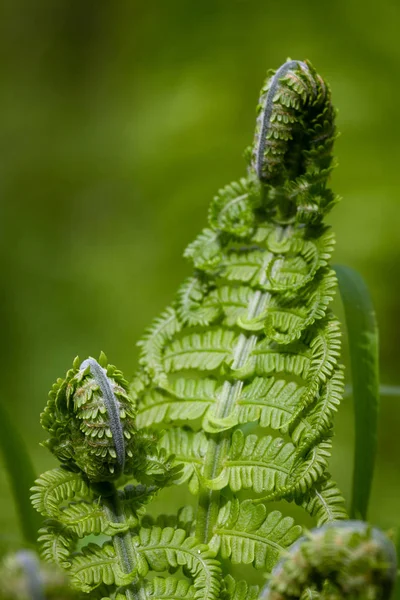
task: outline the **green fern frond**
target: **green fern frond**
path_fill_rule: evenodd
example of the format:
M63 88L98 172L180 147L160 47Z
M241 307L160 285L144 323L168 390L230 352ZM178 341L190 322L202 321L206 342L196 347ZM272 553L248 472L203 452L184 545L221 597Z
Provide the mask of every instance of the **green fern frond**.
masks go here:
M200 235L186 249L184 253L184 257L190 259L195 268L205 272L213 273L217 269L222 258L219 232L211 229L204 229Z
M240 238L248 236L252 232L255 221L255 204L258 200L258 195L254 187L254 182L250 179L241 179L239 182L230 184L220 190L211 203L209 213L209 222L214 229L231 234Z
M296 296L282 299L278 296L274 296L268 307L265 322L265 332L268 337L281 344L288 344L300 338L304 330L318 320L324 318L328 307L333 298L337 282L334 271L325 268L319 271L312 282Z
M238 418L240 423L258 421L261 427L270 427L275 430L283 430L291 420L299 404L304 393L305 387L293 381L288 382L283 379L277 379L274 377L255 377L250 384L244 387L241 395L238 401Z
M205 544L199 544L195 538L187 537L184 530L169 528L162 529L155 527L150 529L142 528L139 532L138 537L133 539L133 544L137 546L138 553L144 556L150 569L160 572L180 566L185 566L194 579L195 598L206 598L210 600L218 600L221 587L221 579L219 562L214 558L214 554Z
M246 364L242 367L234 371L233 375L239 378L248 378L254 376L266 377L274 373L280 373L301 378L305 383L311 364L310 348L303 342L298 344L278 345L264 337L255 347L248 357Z
M322 435L330 429L333 417L339 406L344 390L344 376L343 369L339 367L332 375L332 377L321 387L318 400L309 407L293 431L292 436L293 441L298 447L298 452L303 454L320 439Z
M177 577L171 576L165 578L157 576L150 581L149 581L144 589L145 597L152 600L170 600L189 599L195 597L195 588L186 579L178 579Z
M177 309L180 321L184 324L191 326L199 325L204 326L209 325L218 318L220 311L219 306L215 303L211 301L205 303L204 301L208 291L207 284L201 280L197 275L190 278L183 284L178 292L178 305Z
M229 575L224 578L225 591L223 598L227 597L230 600L257 600L259 596L259 587L255 585L250 585L245 581L241 580L241 581L236 582L232 576Z
M310 515L316 519L317 525L319 527L329 522L348 519L348 515L345 508L344 499L335 482L331 480L329 474L325 474L326 479L324 479L311 489L306 496L301 499L301 504Z
M214 530L214 534L210 542L210 547L220 554L222 558L230 558L233 564L253 564L254 568L270 570L280 556L299 536L302 530L300 526L294 524L293 518L283 516L279 511L273 511L269 513L264 505L254 505L251 500L246 500L241 503L236 499L228 502L221 510Z
M188 481L190 491L195 495L199 489L198 472L202 471L208 443L205 433L201 431L196 433L187 429L173 428L168 430L162 438L161 442L167 453L175 456L175 461L183 466L182 472L180 478L175 482L178 484Z
M236 430L233 434L230 447L224 460L221 473L214 479L205 482L210 489L222 489L227 486L234 492L244 489L251 489L257 494L269 492L275 492L285 487L295 459L295 447L290 443L285 443L282 438L274 438L270 436L259 437L254 434L245 436L240 430Z
M257 289L264 287L266 284L266 272L273 258L273 254L263 249L257 249L244 247L239 249L228 250L224 261L220 264L221 274L221 278L223 282L231 282L237 284L247 283L250 288Z
M44 528L40 528L39 533L38 541L42 558L48 562L56 564L67 569L71 566L71 556L75 549L77 540L77 536L65 528L62 524L57 521L49 520Z
M314 231L314 240L302 238L307 235L307 231L297 229L286 232L284 245L271 236L268 241L268 247L273 254L272 260L268 262L267 275L264 285L266 290L280 293L291 294L302 289L313 280L319 269L327 266L334 248L334 235L327 229ZM276 235L282 234L284 230L277 228Z
M92 503L83 501L78 503L71 503L64 509L60 515L60 522L79 538L94 534L114 535L119 532L128 530L138 525L138 519L132 512L124 523L110 523L103 507L99 501Z
M141 349L141 353L140 364L144 366L149 375L156 380L164 381L164 372L162 356L164 344L172 338L174 334L180 330L181 326L178 318L174 309L168 308L160 317L156 319L144 337L138 344Z
M148 427L162 422L166 423L177 420L187 421L196 420L202 416L214 402L216 396L217 380L208 378L196 379L176 378L168 383L164 389L159 389L148 391L142 396L137 418L137 423L138 427Z
M220 367L223 363L233 359L232 352L235 344L236 334L232 331L221 329L217 329L201 333L194 333L176 340L170 345L165 348L164 359L165 368L167 372L175 372L183 370L198 369L204 371L212 371Z
M111 543L107 542L101 547L92 543L85 547L72 558L70 572L73 585L84 592L88 593L94 590L103 583L108 586L121 585L126 585L135 579L135 572L125 576L121 571L115 551Z
M279 489L257 500L257 501L269 501L273 499L289 497L295 494L305 495L324 474L328 465L328 460L331 454L331 440L325 439L318 444L314 446L310 449L305 457L297 461L297 469L295 465L287 481L287 486Z
M239 322L239 318L244 315L247 311L250 299L253 297L254 293L249 287L245 286L232 287L228 285L222 285L209 293L209 302L216 305L223 314L223 324L229 327L233 327Z
M31 500L34 507L41 515L48 517L58 517L62 504L75 498L87 498L92 495L86 481L80 477L77 473L71 472L61 468L56 468L44 473L35 481L35 485L31 489Z

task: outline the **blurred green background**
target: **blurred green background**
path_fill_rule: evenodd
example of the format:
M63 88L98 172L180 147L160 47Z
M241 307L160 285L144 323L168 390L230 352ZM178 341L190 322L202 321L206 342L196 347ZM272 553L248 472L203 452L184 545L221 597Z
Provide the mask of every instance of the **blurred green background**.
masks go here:
M400 187L399 175L400 5L394 1L371 2L358 0L269 2L265 0L151 0L147 2L108 0L2 0L0 12L1 81L0 108L1 130L0 218L1 306L1 360L0 397L14 416L31 452L38 472L55 465L53 459L37 445L43 437L38 419L53 380L64 374L76 354L97 356L101 349L130 377L136 369L137 353L135 342L153 318L170 302L179 283L190 273L181 252L205 224L208 204L217 189L244 174L243 150L252 139L258 92L267 68L277 67L288 57L310 60L331 85L341 133L336 149L339 165L331 184L344 199L330 219L338 236L335 260L358 268L371 288L380 321L382 382L400 385L399 363ZM387 528L400 523L398 508L400 497L399 456L400 398L382 399L379 452L370 517L373 522ZM350 488L353 438L351 402L347 398L338 417L332 472L347 496ZM18 526L4 469L0 474L0 529L2 537L16 538Z

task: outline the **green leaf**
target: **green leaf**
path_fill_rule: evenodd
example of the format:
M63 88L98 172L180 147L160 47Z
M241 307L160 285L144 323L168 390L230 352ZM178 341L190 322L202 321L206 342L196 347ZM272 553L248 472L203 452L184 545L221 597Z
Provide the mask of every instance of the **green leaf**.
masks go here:
M352 495L350 517L359 517L366 521L374 468L377 444L377 434L379 403L379 387L378 326L372 300L368 289L361 275L349 267L340 265L335 267L338 278L340 291L345 312L349 343L355 417L355 447Z
M225 586L226 591L229 596L230 600L257 600L259 597L259 586L250 586L247 582L243 580L236 582L231 575L227 575L224 580Z
M173 600L194 598L195 590L194 586L190 584L190 582L184 579L179 579L176 577L170 576L165 578L157 576L150 581L146 582L146 585L143 589L146 599L148 598L152 600Z
M326 523L338 520L349 519L345 509L343 497L337 487L335 482L331 480L327 473L327 479L324 479L311 489L309 493L304 497L302 497L301 504L310 515L317 519L317 526L320 527Z
M181 377L173 380L163 389L150 389L145 391L140 399L136 423L138 428L145 427L149 427L157 423L178 420L188 421L200 418L209 408L215 402L217 385L217 381L211 378L193 379Z
M161 441L161 444L168 454L174 454L176 463L183 466L181 477L176 482L178 485L188 481L190 491L194 494L198 493L199 485L197 473L202 470L207 450L207 438L204 432L200 431L196 433L190 430L175 427L166 431Z
M274 377L255 377L248 385L244 386L243 391L237 402L238 406L238 419L240 423L246 423L254 421L259 421L261 427L270 427L275 430L282 430L290 421L298 407L305 389L305 387L299 385L293 381L286 382L284 379L278 379Z
M251 489L256 493L272 493L285 487L294 462L295 454L295 449L292 443L285 443L283 439L270 436L259 437L255 434L244 436L241 430L236 430L232 437L230 448L226 457L223 461L223 468L220 474L214 480L206 480L207 486L213 489L221 489L229 485L232 491L236 492L242 489Z
M185 281L178 291L178 315L182 323L191 326L199 325L204 327L210 324L219 316L220 310L216 302L204 302L208 291L207 283L206 285L199 276L194 276Z
M35 482L35 484L31 489L31 501L34 508L45 517L59 517L60 513L60 507L65 501L70 500L76 496L88 499L92 496L87 484L79 474L60 468L56 468L42 474Z
M102 584L111 585L125 585L134 579L135 575L134 573L127 575L123 574L119 566L117 557L112 544L106 542L102 547L91 543L73 557L70 571L72 584L84 592L90 592L94 589Z
M222 558L231 558L232 564L253 564L255 568L271 570L284 550L292 544L301 534L302 528L296 525L291 517L285 517L278 511L267 512L265 505L260 504L256 505L250 500L246 500L241 503L236 499L228 502L220 511L217 523L214 529L214 535L209 545L214 550L220 552Z
M166 342L172 338L180 329L181 325L176 314L175 310L169 307L164 312L161 316L156 319L146 333L142 340L137 344L141 349L140 360L140 364L144 366L152 378L156 380L164 381L165 377L162 359L163 348Z
M196 599L218 600L221 584L221 575L219 563L214 557L214 553L204 544L200 544L195 538L186 536L186 532L180 529L153 527L151 528L141 528L138 536L132 540L137 552L146 559L149 569L160 572L175 569L180 566L186 566L194 579L195 595ZM141 574L145 575L144 570Z
M24 440L20 434L2 402L0 402L0 447L3 457L4 463L10 483L19 519L21 529L26 542L35 546L36 542L38 529L41 525L41 520L35 510L33 510L29 499L29 491L35 479L36 475L27 449Z
M333 417L340 403L343 393L343 384L344 376L342 367L338 367L329 380L321 386L318 401L311 405L303 416L299 420L297 425L291 435L293 442L298 446L298 453L304 455L307 450L312 446L317 443L319 439L331 429Z
M309 450L305 458L301 457L299 458L288 479L286 487L279 488L260 498L258 498L253 502L263 502L299 494L303 495L307 493L317 481L321 479L328 465L328 460L330 456L331 446L331 442L329 438L323 438L320 442Z
M252 231L255 219L254 203L258 200L254 184L251 178L247 180L243 178L238 182L234 182L219 190L218 194L214 197L209 210L209 221L213 228L226 232L239 237L247 237Z
M76 537L72 532L68 532L62 524L54 520L49 520L42 529L39 530L39 535L38 542L40 546L40 553L43 559L48 562L57 564L62 567L67 568L71 566L70 558L76 544Z
M233 331L221 329L207 331L203 333L195 333L188 335L176 340L169 346L165 350L164 361L166 372L173 372L188 369L211 370L217 369L223 362L233 358L232 354L235 344L237 336Z

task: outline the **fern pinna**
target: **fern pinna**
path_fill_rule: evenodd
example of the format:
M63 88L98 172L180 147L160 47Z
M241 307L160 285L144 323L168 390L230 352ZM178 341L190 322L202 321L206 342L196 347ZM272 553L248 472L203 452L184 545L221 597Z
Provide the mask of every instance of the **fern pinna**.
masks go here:
M44 557L63 566L70 573L72 584L92 597L156 599L200 598L207 600L257 600L260 588L235 579L229 566L241 563L268 573L302 532L302 527L270 505L273 500L295 501L321 525L347 518L341 495L327 470L331 447L332 421L343 391L343 371L339 363L340 327L329 307L337 284L329 263L335 238L323 218L338 199L326 185L331 170L335 125L329 88L308 62L289 61L268 77L261 93L254 144L248 151L248 176L222 189L210 204L209 225L185 251L195 273L182 285L173 304L158 318L141 342L140 370L129 388L120 371L106 365L105 358L76 361L64 380L56 382L41 422L50 435L46 445L60 460L62 466L39 477L33 491L33 504L48 519L40 535ZM164 485L186 483L196 498L195 507L184 507L173 517L162 516L155 521L144 515L144 506ZM103 534L104 544L86 543L88 534ZM312 584L303 578L303 587Z

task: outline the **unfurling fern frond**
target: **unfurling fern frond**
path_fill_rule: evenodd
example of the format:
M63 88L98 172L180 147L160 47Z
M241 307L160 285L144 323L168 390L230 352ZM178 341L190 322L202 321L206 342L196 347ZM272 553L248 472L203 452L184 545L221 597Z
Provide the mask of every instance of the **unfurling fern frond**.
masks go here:
M261 600L293 600L314 594L321 600L339 600L345 597L375 600L385 600L390 597L396 577L396 556L394 545L378 530L360 521L348 521L340 523L330 523L312 531L295 543L287 554L275 567L268 583L261 595Z
M170 458L163 449L158 447L153 433L136 430L135 421L136 407L128 392L128 386L121 373L107 363L103 354L100 364L92 358L80 364L76 361L64 380L58 380L50 395L48 404L42 416L42 426L51 434L45 445L57 456L62 466L46 473L37 479L32 489L32 504L47 519L38 535L43 558L68 570L73 585L83 592L92 592L99 589L112 593L122 586L127 589L118 592L119 597L134 598L134 586L145 585L137 581L144 558L134 551L133 539L144 515L144 506L160 488L170 484L179 474L179 467L172 466ZM101 547L95 544L85 545L85 539L94 534L112 538ZM121 489L127 477L144 483L127 485Z
M296 503L321 526L347 518L342 496L328 472L334 416L343 394L343 370L340 364L340 325L330 309L337 282L330 265L335 239L323 218L338 200L328 187L335 133L334 115L329 88L308 62L290 60L269 76L261 92L254 143L248 152L248 175L220 190L211 203L208 226L184 251L195 272L180 287L172 304L154 322L140 343L139 369L130 387L118 370L106 364L105 359L76 361L64 380L57 380L41 420L50 437L45 444L61 462L61 467L41 476L33 489L32 503L48 520L40 534L44 556L69 570L74 586L92 596L102 593L115 600L179 599L224 600L257 600L258 588L225 573L228 564L252 565L269 573L301 534L303 528L271 503L283 500ZM145 516L145 506L160 489L172 483L188 485L196 504L172 515ZM276 600L300 598L299 574L284 565L264 596ZM317 561L309 560L319 582L315 587L310 576L307 598L326 591ZM330 559L331 532L309 541L321 545L321 556ZM87 535L103 534L103 546L87 542ZM345 543L363 546L365 539L349 537ZM303 564L305 555L295 544L294 551ZM367 564L375 575L375 561Z
M279 511L268 512L265 506L261 505L255 506L249 499L241 503L237 500L228 502L220 511L210 546L220 552L222 558L231 558L233 564L252 564L258 569L270 570L276 562L282 551L293 543L298 537L302 530L300 526L295 525L292 518L283 516Z
M337 199L328 188L335 128L329 88L308 62L289 61L268 79L261 93L254 144L248 154L250 159L247 177L220 190L211 203L208 226L184 252L196 271L179 290L174 302L140 345L156 349L142 355L141 368L131 388L138 407L138 426L157 426L165 431L160 443L183 467L178 483L186 483L197 498L196 536L226 556L232 556L226 548L231 544L236 558L244 542L238 529L220 538L218 533L225 508L239 492L247 495L242 511L263 511L263 521L268 522L268 502L283 499L296 502L317 519L346 518L344 507L329 490L332 483L327 471L330 453L333 419L342 394L343 377L340 362L340 326L329 308L336 289L336 277L329 265L335 242L333 234L323 219ZM271 530L260 525L257 544L268 546ZM256 562L271 567L279 552L255 558ZM294 538L284 536L281 548L285 548ZM241 431L252 422L257 431Z

